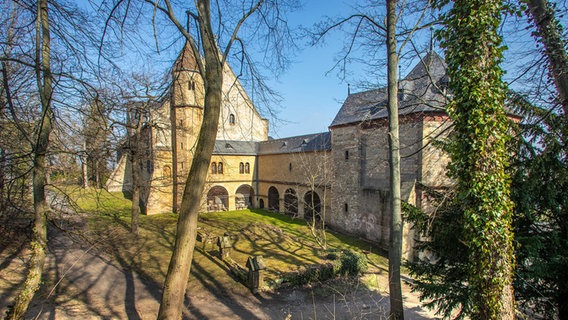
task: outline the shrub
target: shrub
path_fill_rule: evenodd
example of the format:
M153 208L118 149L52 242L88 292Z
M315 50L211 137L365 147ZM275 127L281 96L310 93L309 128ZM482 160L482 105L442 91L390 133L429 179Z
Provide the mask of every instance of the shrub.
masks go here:
M354 252L350 250L348 251L344 251L340 257L341 267L340 271L341 275L346 275L352 277L357 276L367 271L368 267L367 262L367 258L363 254Z
M310 284L316 282L323 281L342 276L356 277L364 272L368 269L366 257L362 254L351 251L346 251L340 252L332 251L327 254L326 258L331 261L323 264L313 265L294 272L286 274L282 282L286 282L291 285L300 286Z

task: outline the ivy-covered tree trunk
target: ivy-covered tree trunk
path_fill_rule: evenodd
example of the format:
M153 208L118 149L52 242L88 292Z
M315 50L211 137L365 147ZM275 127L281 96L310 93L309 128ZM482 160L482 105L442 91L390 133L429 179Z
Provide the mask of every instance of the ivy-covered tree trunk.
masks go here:
M399 126L398 117L398 78L397 74L398 64L396 31L397 9L397 0L387 0L386 6L387 8L387 36L386 40L387 46L387 57L388 105L389 129L388 139L389 143L390 194L391 207L390 216L389 261L389 288L390 308L389 319L404 319L403 305L400 270L402 255L402 230L401 197L400 158Z
M446 58L450 80L450 88L454 98L447 111L454 122L454 131L450 148L451 162L449 167L450 175L457 180L458 199L464 207L464 228L463 241L468 249L468 282L473 301L473 319L515 319L512 283L514 264L512 241L512 203L510 199L510 180L505 171L508 159L505 147L508 138L508 120L504 107L506 87L502 80L503 72L499 66L504 48L498 32L502 10L502 2L498 0L456 0L444 19L447 28L441 31L442 39L441 46L446 49Z
M46 223L49 207L46 197L45 188L47 184L47 178L48 172L46 164L46 159L52 125L51 120L52 114L51 103L53 90L52 85L52 77L50 65L51 51L47 0L40 0L37 5L36 40L36 67L37 83L40 96L42 114L39 123L37 137L34 147L33 172L33 192L34 214L33 230L31 244L31 255L27 277L16 299L14 306L7 315L6 319L23 319L28 307L36 292L40 287L47 247L47 232Z

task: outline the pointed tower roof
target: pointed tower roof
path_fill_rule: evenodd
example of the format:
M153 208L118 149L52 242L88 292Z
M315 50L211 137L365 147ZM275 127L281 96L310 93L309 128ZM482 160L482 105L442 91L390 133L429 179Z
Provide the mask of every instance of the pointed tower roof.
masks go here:
M447 100L444 92L448 83L448 79L446 71L446 66L443 59L436 53L431 51L418 63L406 77L399 82L399 114L402 115L414 113L439 111L446 106ZM371 90L349 95L334 119L330 126L331 127L384 118L388 117L387 108L387 87Z
M184 46L178 57L175 62L173 67L173 71L185 71L189 70L194 71L200 70L197 63L197 59L190 45L189 41L186 41Z

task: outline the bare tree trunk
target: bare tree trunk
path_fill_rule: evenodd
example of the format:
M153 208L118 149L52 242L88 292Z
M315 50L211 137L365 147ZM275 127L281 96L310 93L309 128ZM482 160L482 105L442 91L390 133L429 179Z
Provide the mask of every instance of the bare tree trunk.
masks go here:
M6 165L6 154L4 148L1 148L0 151L0 218L3 213L4 213L5 205L5 171L4 169Z
M40 93L42 114L37 140L34 150L33 185L34 221L31 245L32 250L28 274L14 305L7 317L9 319L23 319L30 303L41 283L42 274L46 255L47 237L46 221L49 208L46 197L45 190L47 179L46 155L49 144L49 138L52 128L51 120L52 112L51 108L52 84L52 77L50 67L50 38L48 14L48 0L38 0L36 48L37 80Z
M398 65L396 31L396 21L397 17L396 12L397 0L387 0L387 48L388 70L387 76L388 86L389 145L389 153L391 208L391 220L389 250L389 273L390 319L404 319L402 293L400 275L400 269L402 254L402 230L400 164L399 143L398 100L398 92L397 71Z
M203 119L191 167L187 178L178 219L175 245L165 281L158 319L181 319L181 312L190 271L196 237L197 225L197 219L203 190L216 137L222 98L223 68L220 60L220 56L211 25L209 0L197 0L198 14L206 67L205 79L205 101Z
M86 145L85 145L83 153L81 155L81 159L82 181L83 189L87 189L88 187L88 171L87 160L86 149Z
M568 114L568 57L565 46L566 44L562 37L562 31L559 26L559 21L556 19L555 12L548 0L531 0L529 1L524 1L528 6L530 15L537 29L537 34L540 41L544 46L549 65L550 73L553 79L558 92L561 104L565 115Z
M139 156L133 152L131 155L132 157L132 177L133 181L132 194L131 219L131 232L135 235L139 235L139 226L140 204L140 168L139 170L140 162Z
M132 194L131 217L131 232L137 236L139 232L140 198L141 168L140 170L141 162L141 149L139 144L141 143L141 132L143 117L142 110L135 110L135 120L134 118L135 131L131 136L129 133L129 149L132 165Z

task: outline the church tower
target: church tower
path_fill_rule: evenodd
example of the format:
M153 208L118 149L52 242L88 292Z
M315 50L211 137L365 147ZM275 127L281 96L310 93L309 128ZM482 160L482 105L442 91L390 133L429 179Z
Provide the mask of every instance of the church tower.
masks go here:
M204 86L203 79L199 71L196 55L187 41L172 69L172 82L170 112L172 131L172 146L173 200L173 211L177 213L181 200L183 194L183 190L192 161L202 121L205 91Z

